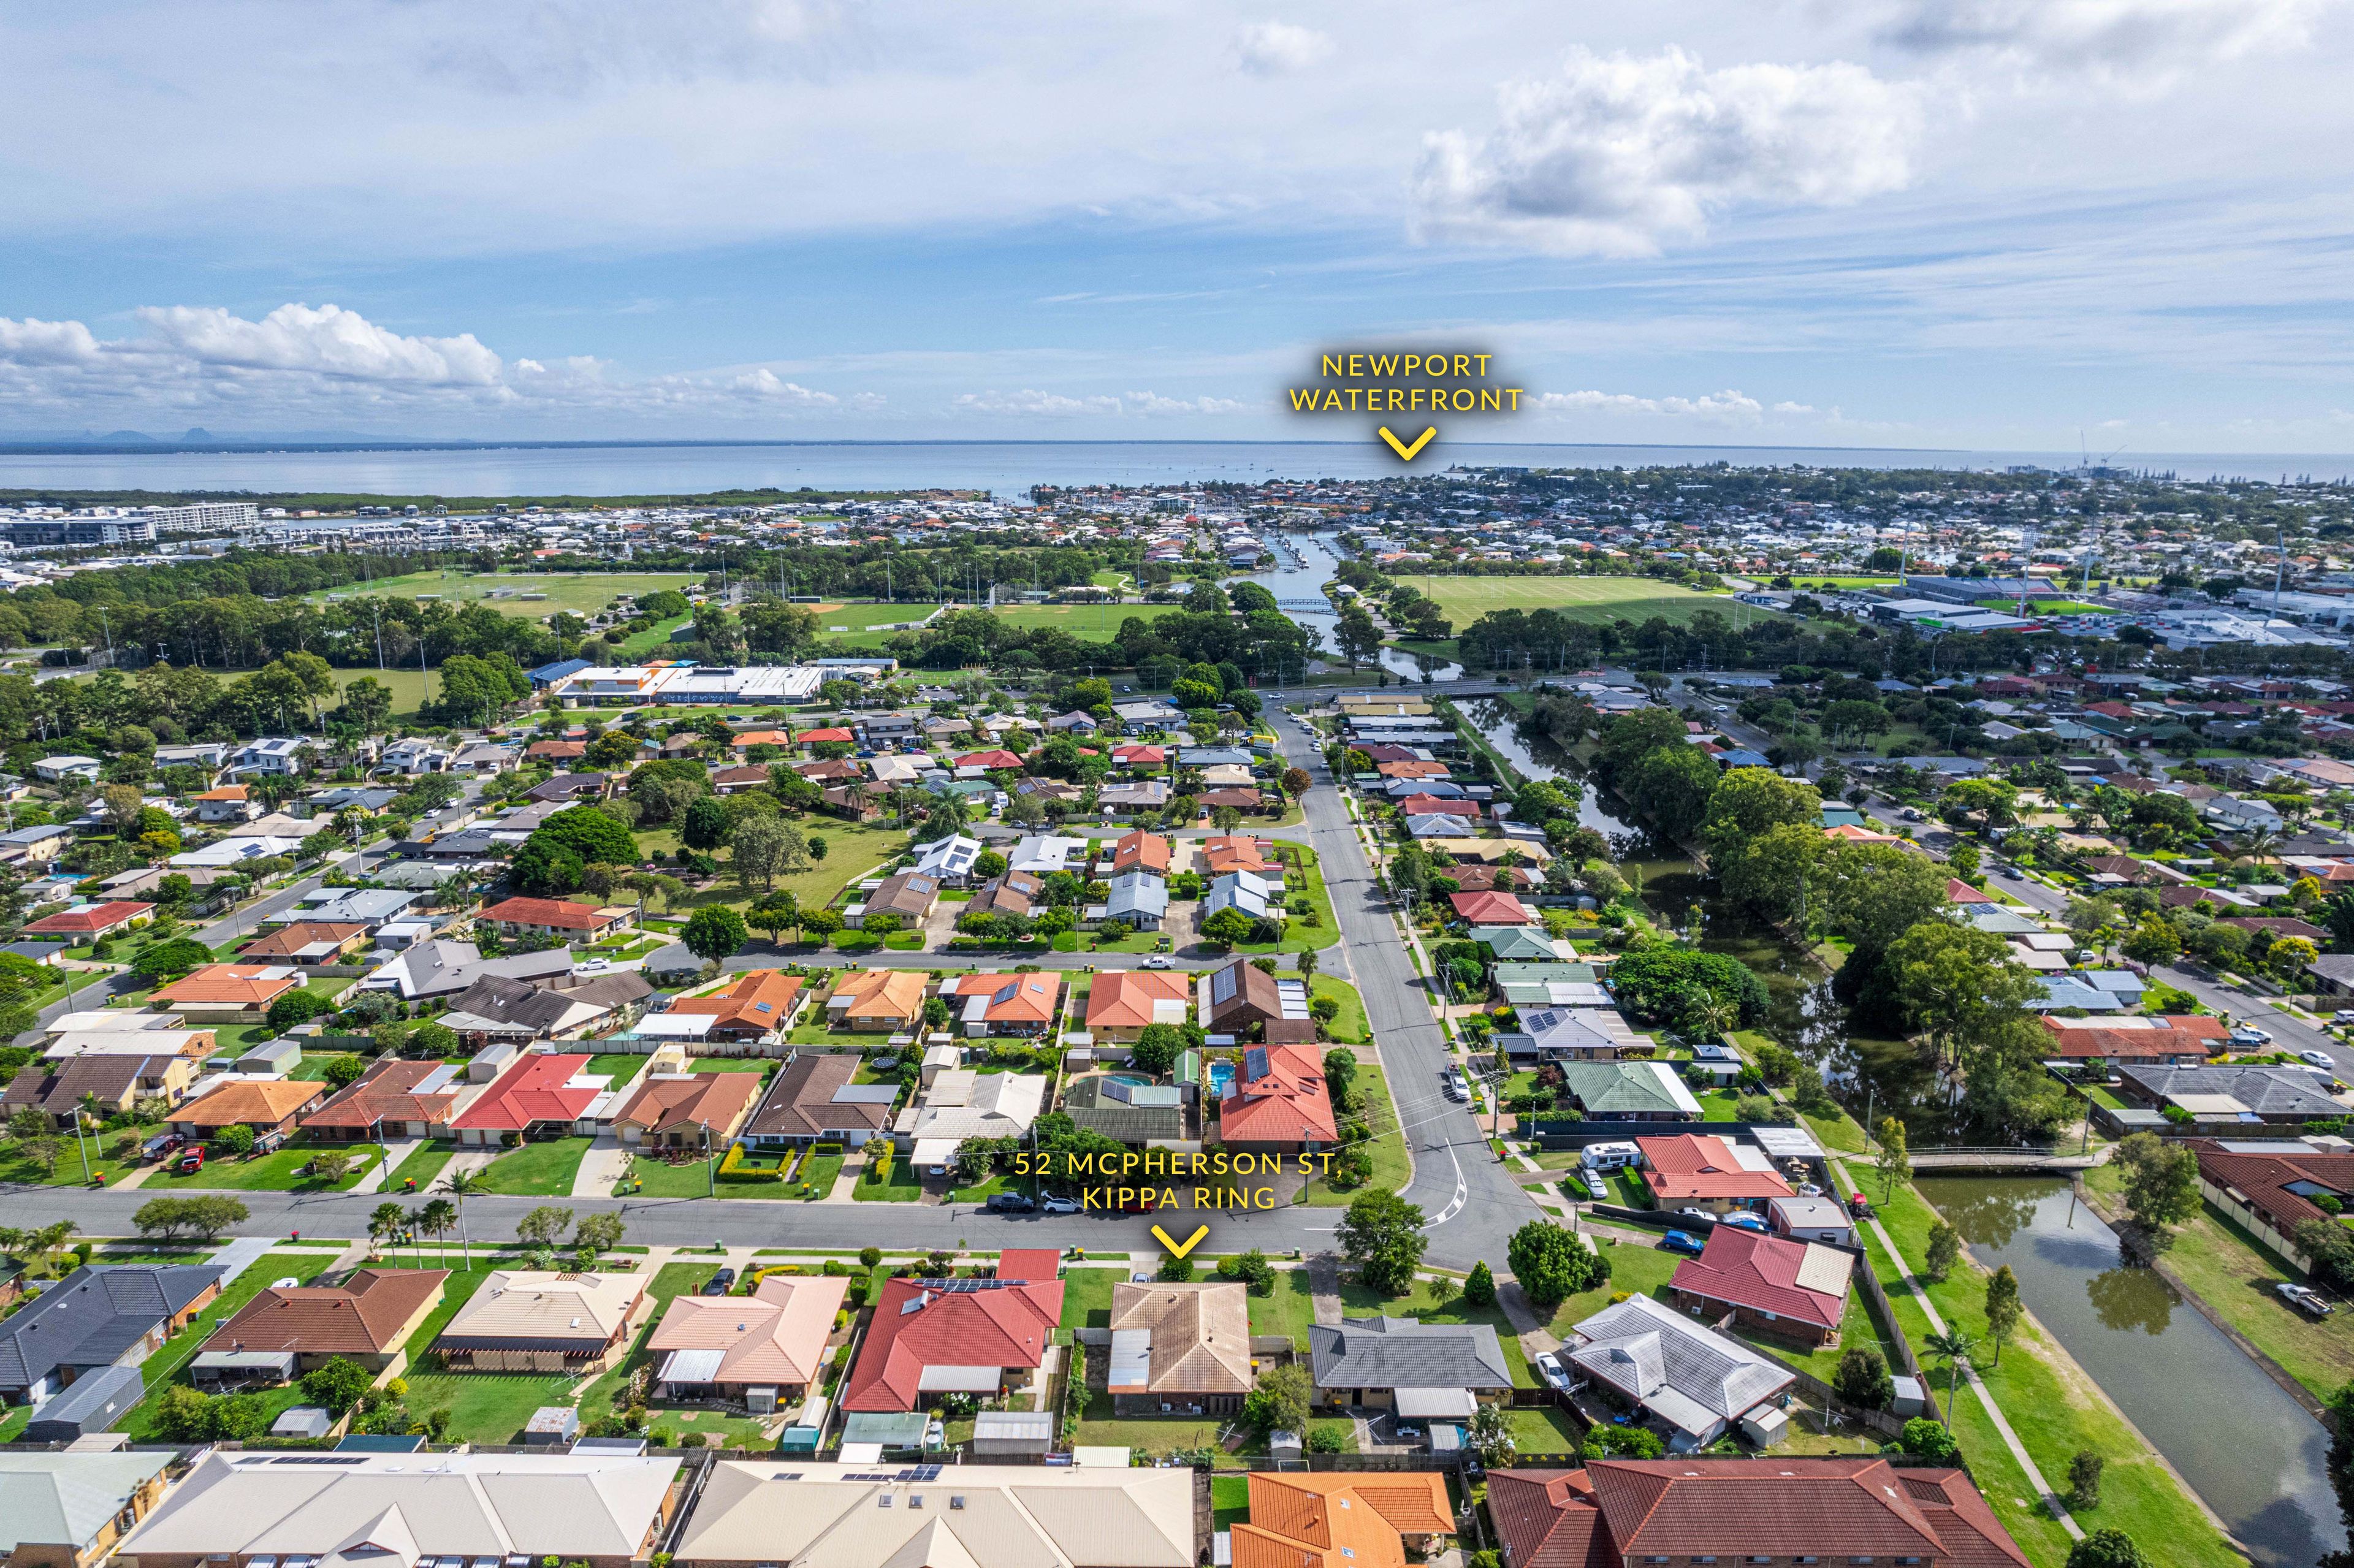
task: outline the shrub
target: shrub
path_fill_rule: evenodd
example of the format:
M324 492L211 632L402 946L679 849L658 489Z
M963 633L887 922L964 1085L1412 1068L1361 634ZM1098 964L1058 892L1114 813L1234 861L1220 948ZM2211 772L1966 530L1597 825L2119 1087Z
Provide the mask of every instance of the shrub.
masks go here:
M2080 1511L2098 1508L2105 1461L2100 1454L2091 1449L2081 1449L2072 1458L2069 1468L2071 1506Z
M1312 1425L1306 1437L1306 1446L1309 1451L1316 1453L1339 1453L1345 1450L1346 1441L1335 1426L1327 1425Z
M1938 1422L1925 1417L1917 1417L1908 1421L1903 1428L1900 1444L1903 1452L1941 1464L1952 1464L1959 1451L1959 1445L1948 1430Z
M1874 1348L1858 1346L1849 1348L1842 1355L1831 1381L1840 1397L1853 1404L1871 1409L1885 1409L1893 1399L1893 1381L1883 1356Z
M1171 1255L1165 1256L1159 1266L1157 1277L1160 1280L1171 1282L1188 1282L1193 1279L1196 1266L1191 1258Z
M1467 1306L1480 1310L1491 1308L1496 1305L1496 1287L1489 1264L1483 1260L1476 1263L1464 1283L1462 1296Z
M286 993L272 1002L268 1010L267 1022L271 1028L281 1033L323 1013L330 1013L335 1011L335 1003L306 989L300 989Z
M742 1143L733 1144L715 1173L716 1180L721 1182L753 1184L782 1181L783 1173L782 1161L769 1169L749 1165L750 1153Z

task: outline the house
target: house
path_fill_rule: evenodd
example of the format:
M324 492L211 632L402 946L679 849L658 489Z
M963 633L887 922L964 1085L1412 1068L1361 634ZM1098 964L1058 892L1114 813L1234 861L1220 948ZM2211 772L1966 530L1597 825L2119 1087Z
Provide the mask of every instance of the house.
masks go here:
M263 1080L237 1077L184 1101L170 1112L167 1120L171 1128L196 1141L216 1137L233 1126L249 1128L260 1140L292 1136L302 1116L324 1104L328 1087L324 1083L295 1079Z
M867 969L846 974L836 981L826 1003L830 1028L865 1032L911 1032L922 1019L928 980L924 974L913 971Z
M953 1161L957 1147L968 1139L1018 1139L1025 1136L1042 1110L1049 1078L1039 1074L979 1073L972 1069L952 1068L939 1072L923 1090L917 1103L900 1112L893 1128L896 1143L917 1170L931 1176L944 1172Z
M1134 770L1163 768L1167 761L1167 752L1162 747L1142 743L1130 743L1113 747L1110 753L1113 765L1119 768Z
M528 761L546 762L553 765L578 760L585 756L588 745L585 741L545 739L533 743L525 748L524 756Z
M1509 1395L1513 1379L1494 1328L1484 1323L1440 1324L1384 1315L1310 1327L1310 1361L1319 1405L1394 1408L1400 1418L1467 1419L1481 1396Z
M1758 1210L1771 1199L1795 1195L1768 1156L1753 1145L1735 1144L1715 1136L1680 1135L1636 1139L1645 1163L1643 1177L1657 1204L1663 1208L1701 1207L1720 1214L1741 1209Z
M962 915L1013 916L1027 919L1044 898L1044 881L1032 873L1012 872L985 882L966 905Z
M251 1381L287 1382L337 1357L354 1361L373 1372L386 1372L398 1351L442 1299L447 1270L362 1268L338 1287L274 1286L264 1288L205 1340L189 1367L197 1384Z
M1373 1474L1333 1472L1253 1472L1248 1477L1249 1518L1235 1524L1230 1532L1232 1568L1405 1568L1407 1563L1431 1560L1438 1538L1457 1529L1443 1477L1428 1470Z
M1669 1063L1651 1061L1620 1062L1606 1060L1563 1060L1558 1065L1566 1097L1588 1121L1697 1121L1704 1118L1703 1110Z
M2110 1018L2095 1024L2042 1014L2039 1021L2049 1035L2047 1059L2077 1062L2099 1060L2116 1065L2199 1065L2229 1048L2229 1029L2219 1018L2204 1015L2167 1015Z
M120 1449L112 1452L0 1452L0 1561L14 1568L95 1568L110 1560L122 1536L150 1512L165 1493L168 1470L181 1461L173 1451Z
M645 1344L660 1360L655 1377L664 1398L675 1400L726 1399L742 1403L756 1414L797 1406L822 1375L835 1316L843 1307L850 1282L846 1277L803 1277L790 1278L773 1276L762 1279L749 1297L704 1297L684 1293L672 1300Z
M1171 867L1172 851L1170 841L1161 835L1139 830L1127 833L1114 842L1111 868L1114 875L1139 868L1161 876L1167 876Z
M1087 847L1086 840L1056 835L1028 835L1020 839L1007 855L1010 869L1046 875L1073 868L1072 862L1084 858Z
M1239 872L1279 879L1281 866L1274 860L1269 842L1242 835L1207 837L1200 842L1201 863L1204 873L1214 877Z
M606 1079L580 1077L590 1059L587 1054L531 1054L521 1055L468 1106L451 1125L461 1145L479 1146L498 1143L510 1132L527 1139L561 1137L582 1131L594 1133L594 1125L584 1126L594 1107L610 1095Z
M1254 1383L1246 1288L1240 1282L1120 1283L1113 1285L1109 1326L1111 1337L1108 1389L1119 1414L1143 1415L1170 1413L1235 1414Z
M1506 1041L1506 1047L1512 1054L1527 1054L1544 1061L1612 1062L1628 1049L1649 1049L1653 1042L1633 1030L1616 1011L1606 1006L1606 995L1598 999L1579 995L1585 988L1572 984L1547 987L1548 996L1556 991L1568 993L1566 1000L1588 1001L1589 1005L1522 1006L1520 1018L1525 1047L1518 1041ZM1542 968L1532 966L1499 966L1499 968Z
M1163 927L1170 900L1168 885L1162 876L1140 866L1114 876L1109 882L1106 901L1100 907L1103 920L1119 922L1137 931L1158 931Z
M1175 1144L1186 1139L1186 1089L1179 1086L1132 1083L1129 1077L1097 1073L1073 1078L1066 1083L1058 1109L1077 1126L1132 1147Z
M32 765L35 777L48 782L62 782L69 779L79 779L93 782L98 780L103 766L100 759L78 755L61 755L38 759Z
M303 987L303 978L296 969L285 966L212 964L200 967L181 980L154 991L149 999L189 1022L261 1022L270 1004L282 995Z
M526 799L540 801L576 801L601 800L610 791L611 777L602 772L559 773L526 792Z
M1836 1200L1827 1197L1795 1196L1768 1201L1767 1221L1773 1234L1798 1240L1844 1246L1855 1245L1854 1234L1848 1211Z
M27 936L65 938L91 939L122 933L151 916L155 906L146 903L119 901L83 906L63 911L24 926Z
M918 847L915 871L944 885L961 886L966 885L972 873L974 864L987 847L978 840L961 835L952 835Z
M938 900L941 884L936 879L914 871L903 871L888 877L864 898L863 904L846 911L846 923L854 928L863 928L867 918L877 914L896 915L907 927L917 926L929 917Z
M1007 974L984 972L942 980L938 994L950 1005L951 1018L967 1036L1037 1036L1044 1033L1055 1015L1061 994L1061 979L1050 973Z
M402 1138L446 1138L461 1099L458 1065L387 1057L375 1063L358 1078L302 1118L302 1129L313 1142L361 1142Z
M64 850L72 840L72 830L61 824L47 824L18 829L0 834L0 863L31 866L47 864Z
M123 1557L143 1568L266 1567L265 1557L351 1568L354 1563L420 1564L487 1560L535 1563L549 1555L589 1568L628 1568L657 1551L678 1499L672 1489L677 1460L612 1453L531 1454L436 1453L426 1465L414 1453L343 1453L329 1464L302 1462L317 1457L217 1449L207 1454L122 1544Z
M1633 1295L1579 1323L1562 1356L1579 1372L1649 1414L1669 1432L1670 1448L1680 1453L1712 1443L1745 1416L1777 1399L1796 1381L1796 1373L1646 1295Z
M612 970L599 973L555 975L537 984L485 975L453 1000L438 1020L472 1048L502 1038L517 1043L576 1039L639 1006L653 991L650 983L636 970Z
M1331 1147L1338 1139L1337 1123L1320 1057L1311 1046L1279 1044L1250 1048L1244 1053L1243 1063L1219 1108L1220 1140L1231 1148L1258 1151L1307 1152Z
M459 1371L559 1373L578 1377L604 1370L619 1359L648 1313L650 1278L643 1274L502 1271L493 1273L454 1315L433 1344Z
M512 896L482 911L475 918L505 937L544 936L572 943L598 941L634 922L634 911L626 907L602 908L565 900Z
M1058 1277L1059 1254L1051 1250L1011 1250L1002 1253L997 1278L949 1280L903 1277L887 1279L856 1362L844 1384L840 1408L845 1412L907 1411L926 1407L938 1394L962 1393L984 1399L1032 1387L1048 1355L1063 1308L1065 1284Z
M1552 964L1562 960L1566 945L1556 941L1541 925L1512 927L1482 927L1473 929L1472 939L1489 948L1493 958L1499 964L1512 963Z
M1165 808L1170 799L1169 786L1164 779L1150 779L1134 781L1105 784L1097 791L1097 804L1108 815L1126 818L1140 812L1160 811Z
M1212 1032L1239 1035L1283 1016L1274 977L1252 966L1246 959L1237 958L1203 980L1203 1021Z
M227 1268L212 1265L81 1266L0 1324L0 1404L36 1404L48 1399L81 1376L111 1366L137 1367L217 1297Z
M669 1015L710 1019L705 1035L748 1041L769 1040L788 1025L797 1010L804 982L801 978L771 969L748 971L720 993L675 1001L667 1011Z
M1494 891L1517 892L1532 888L1537 881L1530 873L1518 867L1494 866L1479 864L1451 867L1445 874L1458 885L1458 891L1468 893Z
M431 740L421 737L405 737L394 742L385 749L373 773L379 776L388 774L410 776L450 771L454 753Z
M710 779L715 792L723 797L740 793L746 790L767 786L770 780L769 768L760 766L748 765L718 769L712 772Z
M1249 872L1235 872L1212 879L1197 908L1200 920L1204 923L1225 909L1234 908L1255 920L1280 919L1279 895L1266 879Z
M94 1052L32 1064L17 1071L0 1094L0 1121L27 1107L43 1113L56 1128L69 1126L76 1109L92 1102L109 1114L129 1114L141 1098L158 1097L176 1105L192 1086L196 1072L196 1057L161 1047L151 1052L140 1050ZM143 1037L125 1033L120 1039L135 1042Z
M630 1098L611 1118L614 1132L622 1144L652 1148L708 1151L726 1149L747 1120L763 1087L758 1074L735 1072L654 1073L639 1079Z
M469 775L495 775L512 770L516 766L518 752L514 747L492 742L479 742L461 746L451 759L450 771Z
M896 1083L853 1084L861 1059L853 1054L797 1054L780 1069L741 1133L744 1142L754 1147L779 1147L832 1141L854 1150L889 1128L898 1090Z
M290 916L291 920L329 924L355 924L373 929L403 915L420 899L417 892L388 888L356 887L340 888L322 886L302 895Z
M2310 1274L2315 1262L2296 1244L2296 1229L2309 1222L2337 1224L2337 1214L2354 1203L2354 1151L2308 1139L2265 1139L2258 1143L2202 1138L2187 1143L2197 1159L2201 1195L2299 1270ZM2317 1200L2330 1198L2338 1207L2326 1211Z
M2308 1121L2338 1119L2347 1115L2347 1108L2325 1092L2327 1082L2304 1066L2226 1065L2173 1066L2135 1065L2119 1069L2117 1096L2130 1106L2163 1111L2170 1107L2189 1113L2191 1127L2221 1129L2264 1125L2298 1127Z
M311 966L341 964L359 955L368 945L368 927L358 924L299 921L263 935L239 951L242 958Z
M1913 1563L1926 1568L2028 1568L2028 1562L1964 1471L1946 1467L1894 1466L1876 1454L1819 1457L1590 1460L1582 1470L1504 1469L1489 1472L1488 1507L1506 1568L1565 1568L1662 1563Z
M1132 1044L1149 1024L1162 1023L1182 1026L1192 1020L1192 985L1185 975L1172 971L1114 970L1098 973L1093 980L1085 1014L1085 1029L1097 1041Z
M1672 1299L1715 1323L1730 1311L1735 1326L1747 1332L1792 1341L1810 1351L1838 1342L1854 1261L1850 1254L1823 1245L1721 1224L1711 1231L1700 1255L1681 1260L1669 1284Z
M795 1460L789 1468L769 1462L722 1460L714 1465L674 1553L675 1568L742 1568L789 1563L794 1568L1192 1568L1209 1552L1204 1514L1197 1520L1193 1477L1182 1468L967 1463L940 1471Z
M297 737L262 737L237 750L232 756L228 773L233 776L298 776L304 771L309 760L309 741Z
M558 948L484 959L474 943L440 938L424 938L411 944L362 981L359 989L395 991L405 1001L424 1001L458 994L486 975L520 980L532 980L570 973L574 960L568 950Z

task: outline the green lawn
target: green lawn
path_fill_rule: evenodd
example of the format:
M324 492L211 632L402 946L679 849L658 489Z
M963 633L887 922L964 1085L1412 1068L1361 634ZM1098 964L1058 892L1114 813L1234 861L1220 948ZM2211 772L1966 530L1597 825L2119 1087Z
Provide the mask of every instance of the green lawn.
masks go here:
M712 1195L709 1172L723 1155L675 1166L657 1159L641 1156L631 1163L632 1179L640 1184L639 1191L647 1197L701 1198ZM782 1196L782 1189L774 1183L718 1185L716 1195L726 1197ZM617 1196L622 1189L618 1184L615 1191Z
M54 1185L86 1185L92 1169L101 1181L111 1182L136 1168L135 1161L111 1159L94 1143L90 1146L96 1160L93 1167L85 1168L82 1148L72 1136L56 1135L60 1152L54 1169L46 1174L24 1154L21 1143L12 1142L0 1149L0 1184Z
M2078 1519L2086 1529L2115 1526L2142 1543L2165 1542L2168 1564L2210 1564L2221 1568L2243 1563L2168 1468L2105 1399L2083 1395L2089 1380L2065 1351L2029 1320L2006 1340L2000 1357L1973 1363L2047 1481L2063 1488L2073 1455L2089 1447L2107 1459L2101 1506ZM1954 1413L1954 1429L1997 1515L2040 1568L2055 1568L2066 1560L2068 1541L2056 1524L2042 1519L2040 1503L2021 1510L2015 1500L2034 1496L1975 1395L1965 1393ZM1985 1337L1985 1271L1966 1255L1946 1281L1925 1286L1945 1322L1967 1337ZM1935 1211L1908 1185L1878 1209L1882 1222L1915 1269L1923 1257ZM1931 1330L1918 1301L1896 1281L1896 1267L1866 1226L1868 1250L1892 1300L1899 1328L1917 1348Z
M301 1173L302 1168L330 1147L296 1144L249 1160L211 1155L198 1172L185 1177L165 1171L150 1177L139 1191L146 1192L168 1192L182 1190L269 1191L307 1192L352 1190L382 1156L382 1150L373 1143L331 1146L352 1156L354 1165L345 1177L332 1184Z
M876 1182L872 1168L863 1171L854 1189L854 1199L862 1202L915 1202L921 1198L921 1186L908 1160L896 1158L889 1167L887 1181Z
M414 1180L419 1192L428 1189L457 1151L454 1142L429 1140L421 1144L391 1173L387 1185L397 1186L408 1180Z
M822 1200L829 1194L840 1176L844 1158L839 1155L811 1156L805 1158L796 1170L793 1180L781 1187L781 1195L809 1201Z
M593 1055L582 1072L582 1075L609 1078L611 1089L619 1090L632 1082L652 1059L650 1054L599 1054Z
M1303 1185L1299 1202L1313 1206L1344 1206L1362 1192L1374 1188L1391 1191L1402 1190L1411 1178L1407 1148L1382 1069L1369 1063L1360 1063L1356 1081L1365 1107L1365 1120L1373 1134L1373 1171L1367 1182L1345 1191L1334 1190L1324 1176L1315 1176Z
M1579 1452L1579 1432L1574 1420L1559 1409L1550 1406L1517 1406L1507 1409L1506 1422L1519 1455L1566 1455Z
M1710 609L1732 620L1739 617L1772 618L1772 612L1737 604L1727 596L1706 594L1651 578L1628 577L1398 577L1399 586L1412 587L1436 601L1458 631L1491 610L1550 609L1570 620L1598 624L1625 619L1639 625L1657 615L1679 626L1689 626L1697 612Z
M1310 992L1312 998L1331 997L1339 1002L1340 1010L1325 1028L1333 1040L1350 1044L1372 1044L1363 1001L1356 989L1347 982L1319 972L1311 980Z
M648 1292L655 1305L624 1360L591 1384L579 1400L580 1418L585 1427L610 1417L616 1397L624 1391L633 1372L652 1358L645 1345L671 1300L682 1294L691 1294L710 1279L718 1266L716 1261L706 1263L671 1263L657 1272ZM682 1437L716 1433L726 1435L731 1446L762 1446L763 1422L729 1417L716 1412L692 1412L671 1410L653 1405L649 1429L668 1428Z
M1326 948L1338 943L1341 935L1315 851L1308 846L1278 842L1276 854L1287 866L1286 908L1304 895L1311 914L1288 916L1282 940L1273 943L1243 943L1235 945L1234 952L1254 955L1295 952L1310 948Z
M1230 1530L1234 1524L1246 1522L1249 1517L1248 1498L1248 1480L1246 1476L1232 1475L1214 1477L1211 1483L1214 1530L1222 1531Z
M607 609L618 595L642 596L666 588L686 593L697 582L695 575L680 573L475 573L449 568L412 573L319 592L306 597L320 599L373 594L402 599L435 598L455 609L483 605L502 614L537 620L565 609L586 618ZM546 599L525 600L517 595L542 592ZM491 599L492 590L513 590L506 598Z
M292 1071L288 1075L290 1078L308 1081L327 1082L329 1065L342 1057L343 1053L329 1053L322 1054L305 1053Z
M486 1191L496 1193L535 1196L569 1196L581 1160L593 1140L585 1137L571 1137L527 1145L501 1154L479 1173Z
M1127 1279L1127 1272L1120 1269L1076 1266L1066 1269L1064 1278L1066 1287L1061 1328L1108 1328L1113 1286Z
M806 871L776 877L774 887L792 892L804 910L830 906L851 883L865 878L908 848L908 833L886 821L858 823L812 817L802 825L807 835L827 841L827 856ZM680 911L684 914L711 904L729 905L741 911L753 902L726 873L726 857L722 857L722 875L708 891L695 895ZM642 847L652 848L657 842L652 835L641 835Z
M690 1058L685 1065L690 1073L763 1073L776 1063L770 1058L735 1056Z
M1566 1339L1575 1324L1597 1313L1619 1293L1658 1295L1664 1289L1681 1256L1649 1244L1627 1241L1609 1245L1606 1239L1599 1251L1611 1266L1611 1278L1602 1286L1567 1298L1555 1310L1548 1328L1558 1338Z
M1278 1270L1272 1293L1267 1298L1249 1297L1250 1330L1255 1334L1288 1335L1303 1356L1309 1350L1308 1330L1314 1324L1313 1300L1308 1271L1303 1267Z

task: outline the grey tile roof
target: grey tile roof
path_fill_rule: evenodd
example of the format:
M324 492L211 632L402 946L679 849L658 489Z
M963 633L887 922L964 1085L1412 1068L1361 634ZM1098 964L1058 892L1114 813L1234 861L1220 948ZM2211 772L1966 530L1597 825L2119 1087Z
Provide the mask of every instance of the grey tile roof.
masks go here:
M1710 1421L1733 1421L1795 1380L1794 1375L1732 1340L1691 1321L1649 1297L1636 1297L1614 1305L1576 1326L1577 1343L1567 1353L1578 1366L1688 1431L1704 1431Z
M2303 1068L2251 1065L2183 1067L2150 1065L2120 1067L2120 1076L2144 1088L2152 1097L2162 1100L2183 1096L2230 1096L2255 1114L2266 1116L2301 1116L2310 1119L2329 1119L2344 1115L2344 1107L2319 1091L2320 1083L2312 1073Z
M1384 1316L1310 1327L1310 1358L1315 1383L1324 1388L1510 1388L1512 1379L1494 1329L1486 1324L1444 1325Z
M182 1309L226 1275L226 1269L213 1266L87 1266L78 1269L0 1327L0 1391L21 1392L40 1383L60 1367L90 1368L111 1364L171 1315Z

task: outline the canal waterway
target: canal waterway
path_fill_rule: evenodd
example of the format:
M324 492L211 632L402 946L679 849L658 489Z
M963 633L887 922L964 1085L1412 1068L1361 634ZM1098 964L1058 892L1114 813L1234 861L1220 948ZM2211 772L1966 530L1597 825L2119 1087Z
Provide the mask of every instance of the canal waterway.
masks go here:
M2019 1279L2022 1301L2266 1568L2310 1568L2324 1552L2345 1547L2348 1538L2326 1471L2328 1436L2305 1410L2151 1269L2126 1266L2115 1233L2073 1196L2069 1181L2052 1178L1932 1176L1914 1183L1960 1233L1976 1259L1989 1268L2008 1264ZM2154 1562L2164 1562L2163 1542L2142 1542Z
M1340 559L1334 535L1289 533L1269 530L1265 540L1279 563L1276 568L1230 577L1227 584L1247 581L1262 585L1285 605L1284 613L1299 624L1313 628L1320 634L1328 665L1338 667L1346 664L1338 655L1335 631L1338 617L1325 598L1324 588L1334 577ZM1462 677L1461 665L1384 646L1380 654L1381 666L1394 679L1410 683L1453 682ZM1292 606L1311 603L1322 609L1299 609Z

